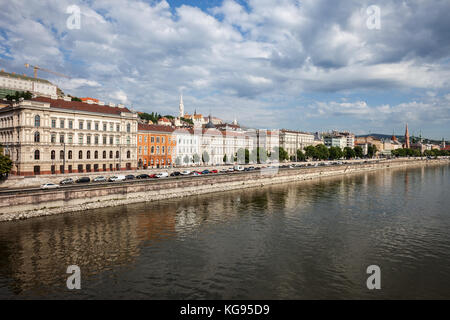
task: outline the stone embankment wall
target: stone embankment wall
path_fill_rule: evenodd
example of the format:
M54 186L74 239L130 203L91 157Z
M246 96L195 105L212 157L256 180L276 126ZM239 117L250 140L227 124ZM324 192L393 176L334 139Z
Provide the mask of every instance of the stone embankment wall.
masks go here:
M46 190L29 193L25 192L5 195L0 195L0 221L7 221L69 212L82 211L90 209L108 207L148 201L152 201L240 189L265 186L265 185L307 180L324 177L371 171L379 169L429 165L449 163L448 159L438 160L393 161L370 164L339 166L299 168L284 170L269 169L226 175L208 175L196 177L188 177L154 180L146 180L130 183L99 185L94 188L89 186L78 188L59 189L50 191Z

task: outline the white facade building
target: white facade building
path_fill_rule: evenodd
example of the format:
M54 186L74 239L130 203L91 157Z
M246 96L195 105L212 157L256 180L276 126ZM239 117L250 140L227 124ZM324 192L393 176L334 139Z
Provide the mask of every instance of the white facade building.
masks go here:
M28 91L34 94L41 96L46 96L48 97L57 95L57 86L53 84L47 80L36 78L29 77L25 75L21 75L13 73L9 73L2 70L0 72L0 89L3 89L5 91L11 91L11 93L17 91Z

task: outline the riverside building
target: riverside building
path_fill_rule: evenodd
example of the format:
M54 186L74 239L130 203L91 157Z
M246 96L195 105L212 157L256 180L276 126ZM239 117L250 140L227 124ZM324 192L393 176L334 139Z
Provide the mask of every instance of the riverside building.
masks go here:
M174 129L172 126L138 123L138 138L137 145L138 161L137 163L139 168L165 168L173 166L172 160L173 160L176 153L176 137L172 135Z
M47 96L49 97L53 95L56 96L57 94L57 86L53 84L47 80L38 78L34 78L14 73L10 73L6 72L2 69L0 72L0 97L3 97L9 94L13 95L17 91L28 91L36 95Z
M125 107L112 104L106 105L102 103L71 101L70 96L60 100L53 96L52 98L40 97L18 102L10 102L7 107L0 108L0 143L13 162L11 174L27 176L45 174L76 173L127 170L136 169L136 155L137 115Z

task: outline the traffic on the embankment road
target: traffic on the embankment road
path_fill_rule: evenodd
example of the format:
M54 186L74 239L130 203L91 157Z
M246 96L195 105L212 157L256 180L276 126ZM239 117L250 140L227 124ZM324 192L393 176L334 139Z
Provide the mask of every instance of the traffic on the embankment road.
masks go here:
M213 168L205 168L190 170L187 168L174 169L166 171L161 171L157 173L141 173L133 174L129 173L121 174L116 173L108 176L104 175L79 176L60 178L60 182L47 182L36 186L17 188L0 188L0 194L12 194L28 192L49 191L62 188L66 189L91 188L113 184L136 183L156 183L161 179L181 179L217 175L243 174L260 170L285 170L317 167L358 165L372 163L389 162L398 161L395 159L362 159L358 160L321 161L278 164L254 165L236 165L231 167ZM428 158L410 158L407 160L424 160ZM399 160L405 161L405 158L400 158ZM449 157L440 157L444 159Z

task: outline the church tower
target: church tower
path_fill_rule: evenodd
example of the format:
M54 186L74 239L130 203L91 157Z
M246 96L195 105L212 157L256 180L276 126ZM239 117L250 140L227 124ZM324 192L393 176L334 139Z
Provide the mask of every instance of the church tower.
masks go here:
M404 148L408 148L409 150L410 146L410 140L408 126L406 123L405 137L405 141Z
M180 95L179 111L179 115L180 117L184 117L184 107L182 95Z

